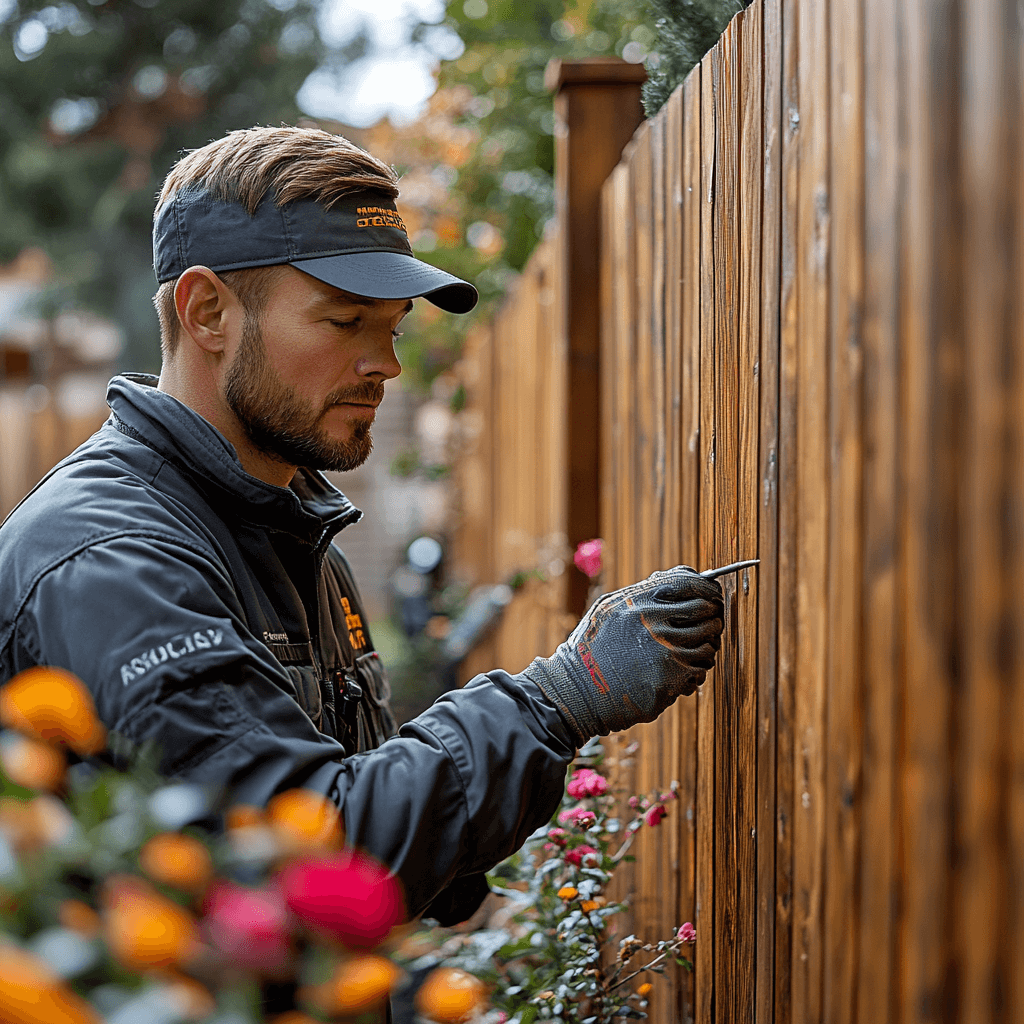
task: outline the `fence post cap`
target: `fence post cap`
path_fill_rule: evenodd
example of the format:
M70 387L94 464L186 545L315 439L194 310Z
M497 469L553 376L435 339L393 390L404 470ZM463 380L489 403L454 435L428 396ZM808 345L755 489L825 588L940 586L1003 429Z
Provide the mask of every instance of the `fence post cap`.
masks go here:
M646 68L641 64L628 62L617 57L592 57L578 60L564 60L560 58L552 58L546 67L544 81L545 86L550 92L557 93L566 84L606 84L610 85L641 84L646 81L647 75Z

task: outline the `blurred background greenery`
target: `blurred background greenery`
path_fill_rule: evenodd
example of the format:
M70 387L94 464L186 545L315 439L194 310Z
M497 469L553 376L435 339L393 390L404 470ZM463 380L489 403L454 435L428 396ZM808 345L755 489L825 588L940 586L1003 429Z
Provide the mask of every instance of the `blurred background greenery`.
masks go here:
M649 63L651 102L660 103L740 5L734 0L387 0L376 3L340 0L0 0L0 266L30 246L44 250L56 270L46 296L51 310L74 304L109 317L121 327L125 342L120 369L157 370L159 359L150 248L151 212L158 185L178 155L228 131L257 124L314 123L341 133L393 163L404 177L402 201L417 249L426 258L477 283L484 299L479 315L486 315L524 264L552 215L553 103L542 82L550 58L612 54ZM425 385L454 361L470 318L437 318L430 306L410 327L403 354L408 375ZM405 100L388 106L382 85L402 92ZM671 44L669 57L659 52L661 36Z

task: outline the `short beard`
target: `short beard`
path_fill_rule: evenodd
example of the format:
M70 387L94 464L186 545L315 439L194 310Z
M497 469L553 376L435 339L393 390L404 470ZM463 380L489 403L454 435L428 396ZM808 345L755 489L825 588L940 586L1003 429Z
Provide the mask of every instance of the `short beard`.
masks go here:
M323 408L318 411L283 384L270 367L259 321L246 314L238 351L227 373L225 384L225 400L242 425L251 443L264 454L287 465L338 472L349 471L363 464L372 450L371 423L367 421L357 423L350 438L341 442L330 437L319 425L333 404L346 401L363 403L378 402L383 398L383 383L368 382L342 389L329 396Z

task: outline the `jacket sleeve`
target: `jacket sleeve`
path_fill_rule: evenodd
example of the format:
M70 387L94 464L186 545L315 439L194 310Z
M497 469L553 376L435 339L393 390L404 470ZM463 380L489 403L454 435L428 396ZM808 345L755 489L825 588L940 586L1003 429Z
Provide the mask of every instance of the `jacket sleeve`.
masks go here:
M478 677L463 689L445 695L376 750L345 758L340 744L319 732L292 696L290 679L264 645L247 631L229 579L209 554L161 537L140 535L94 544L42 575L16 619L14 638L0 664L4 676L36 663L67 667L88 684L106 727L134 744L156 740L164 775L227 788L228 800L262 805L279 790L303 785L328 794L342 810L350 840L389 865L403 883L410 914L420 913L452 879L486 870L519 847L554 812L563 790L565 769L575 752L569 732L558 712L532 683L498 670Z

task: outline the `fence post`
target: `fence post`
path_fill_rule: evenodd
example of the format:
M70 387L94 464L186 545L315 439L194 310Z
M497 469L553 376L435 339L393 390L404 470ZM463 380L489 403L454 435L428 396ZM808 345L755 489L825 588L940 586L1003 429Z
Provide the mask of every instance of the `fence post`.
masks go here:
M551 60L544 82L555 95L555 192L558 229L558 264L562 287L557 289L556 322L566 345L568 372L566 403L567 538L571 548L599 534L599 459L602 418L599 402L600 295L599 278L601 188L643 118L640 88L647 75L643 66L612 58L592 58L578 61ZM581 573L571 572L568 593L568 610L579 615L584 611L588 583Z

